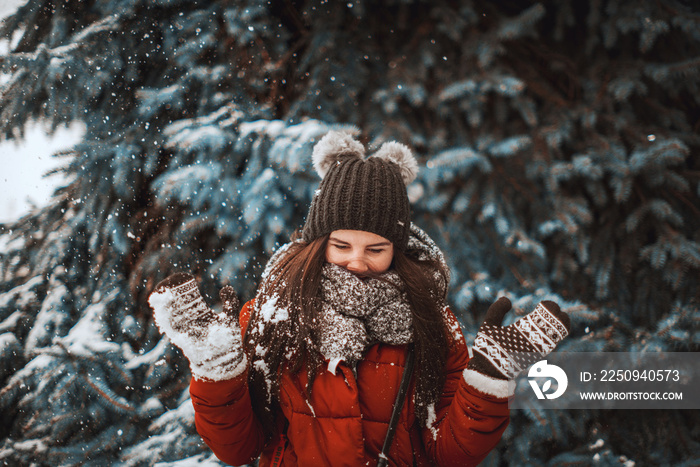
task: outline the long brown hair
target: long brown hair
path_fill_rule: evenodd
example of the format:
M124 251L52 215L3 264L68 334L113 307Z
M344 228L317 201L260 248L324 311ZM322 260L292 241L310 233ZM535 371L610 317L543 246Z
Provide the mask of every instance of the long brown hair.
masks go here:
M324 359L315 348L313 338L315 318L320 311L319 291L329 234L308 243L297 240L276 260L261 282L244 339L244 346L249 357L249 385L254 410L265 428L271 432L274 428L280 373L285 370L295 374L306 365L309 380L308 391L310 396L317 371ZM404 282L413 317L413 338L416 358L415 375L415 396L416 416L425 425L429 405L437 401L444 385L446 361L450 343L443 315L445 300L445 286L448 275L443 264L435 260L419 259L417 253L409 251L405 253L395 250L392 267ZM261 308L266 301L274 301L274 308L287 311L286 319L267 321Z

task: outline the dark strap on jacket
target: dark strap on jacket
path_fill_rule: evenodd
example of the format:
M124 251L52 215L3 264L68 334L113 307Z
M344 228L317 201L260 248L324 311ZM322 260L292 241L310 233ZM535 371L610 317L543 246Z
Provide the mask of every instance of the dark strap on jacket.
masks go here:
M279 442L278 443L274 450L270 467L279 467L281 464L287 444L287 438L285 433L281 433Z
M387 466L388 456L404 402L413 370L414 358L414 352L413 345L409 345L405 365L399 389L390 420L388 429L381 452L380 452L377 467Z

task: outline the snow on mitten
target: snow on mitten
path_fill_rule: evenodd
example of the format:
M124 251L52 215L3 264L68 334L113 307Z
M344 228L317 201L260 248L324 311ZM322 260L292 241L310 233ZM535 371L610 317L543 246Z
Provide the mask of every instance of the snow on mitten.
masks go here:
M223 303L224 311L219 314L213 312L206 304L192 275L183 273L176 273L160 282L149 297L149 303L153 310L155 321L161 332L165 333L175 345L181 349L189 361L192 374L198 378L217 381L234 378L244 372L246 361L243 351L241 334L235 311L238 307L238 300L232 288L228 286L221 290L220 297Z
M557 344L570 333L570 317L553 301L541 301L532 312L506 327L502 326L503 317L511 308L511 301L502 297L489 307L485 319L478 332L473 345L474 355L467 368L498 379L512 380L522 371L554 350Z

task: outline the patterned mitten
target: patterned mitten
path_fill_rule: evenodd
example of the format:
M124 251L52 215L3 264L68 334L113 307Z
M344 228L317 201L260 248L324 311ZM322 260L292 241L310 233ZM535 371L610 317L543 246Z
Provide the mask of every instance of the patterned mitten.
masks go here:
M224 313L215 314L206 304L199 291L193 275L176 273L161 281L149 297L149 303L153 309L155 321L160 330L168 336L173 343L181 349L189 361L192 374L200 379L217 381L234 378L242 373L246 365L242 344L241 334L235 311L238 307L238 300L232 288L228 286L221 290L220 297L223 303Z
M557 304L551 301L540 302L534 311L507 326L502 326L503 317L511 308L511 301L502 297L489 307L485 319L478 332L473 345L474 355L467 368L498 379L512 380L522 371L554 350L557 344L570 333L570 318Z

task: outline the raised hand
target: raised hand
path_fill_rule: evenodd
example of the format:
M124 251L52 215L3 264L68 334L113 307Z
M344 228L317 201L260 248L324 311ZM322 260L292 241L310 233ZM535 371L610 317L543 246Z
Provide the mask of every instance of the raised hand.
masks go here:
M513 379L522 371L554 350L557 344L569 334L570 326L570 318L554 301L541 301L532 312L506 327L502 326L503 317L511 308L511 301L502 296L489 307L485 319L478 332L473 345L474 355L467 367L498 379Z
M173 343L181 349L189 361L192 372L196 377L215 381L233 378L243 372L245 365L245 357L243 352L240 330L237 319L238 298L232 288L228 286L221 290L220 296L224 306L224 313L216 314L208 307L200 293L194 277L190 274L175 273L159 283L149 297L149 303L153 310L156 323L160 330L168 336Z

